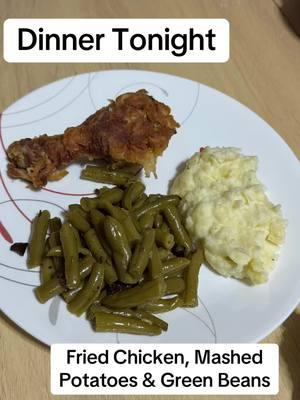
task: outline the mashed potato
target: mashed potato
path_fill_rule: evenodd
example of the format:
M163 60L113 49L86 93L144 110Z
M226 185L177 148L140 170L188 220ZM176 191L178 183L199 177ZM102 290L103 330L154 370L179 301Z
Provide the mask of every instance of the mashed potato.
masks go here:
M203 241L206 260L217 272L225 276L232 276L239 279L245 279L255 284L266 282L277 258L278 246L284 241L285 223L281 214L280 206L273 205L268 199L261 184L256 177L257 163L257 157L243 156L237 148L207 148L200 153L195 154L187 163L183 172L177 176L170 191L182 197L181 210L186 227L194 239Z

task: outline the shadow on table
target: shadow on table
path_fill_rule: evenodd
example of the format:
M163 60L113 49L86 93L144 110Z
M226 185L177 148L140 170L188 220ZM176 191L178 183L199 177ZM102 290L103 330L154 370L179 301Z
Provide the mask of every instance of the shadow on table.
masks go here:
M280 352L285 361L287 365L290 376L293 384L292 395L291 400L300 400L300 381L299 377L300 355L300 315L295 312L285 321L283 325L284 329L283 335L280 346Z
M274 0L275 4L279 6L280 15L282 19L285 24L293 34L299 38L300 36L300 1L298 0Z
M49 346L47 346L29 334L15 323L11 320L1 311L0 312L0 318L10 327L16 330L18 333L19 334L25 337L33 342L39 346L43 348L47 348Z

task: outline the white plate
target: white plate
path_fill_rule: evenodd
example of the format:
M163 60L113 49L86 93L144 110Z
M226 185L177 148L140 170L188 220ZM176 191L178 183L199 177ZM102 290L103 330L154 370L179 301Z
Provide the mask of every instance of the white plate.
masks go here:
M43 133L54 134L63 132L66 127L77 125L97 109L107 104L107 99L115 98L119 93L144 88L152 95L170 106L175 117L181 124L178 134L173 137L168 148L158 162L158 179L146 179L147 192L167 193L169 181L176 175L176 168L202 146L235 146L241 148L244 154L259 156L259 176L268 189L269 196L273 202L282 204L284 217L288 220L287 236L276 268L267 284L250 287L234 279L226 279L215 274L205 267L201 268L199 289L200 303L197 309L177 310L165 315L170 330L158 337L140 337L124 335L94 333L85 318L77 318L68 313L63 302L57 298L41 306L34 297L33 288L39 281L38 271L27 270L25 260L9 250L9 243L0 235L0 307L11 319L30 334L46 344L61 342L200 342L254 342L260 340L274 329L292 312L300 297L299 240L300 215L299 211L300 197L299 185L300 173L298 160L277 133L263 120L247 108L231 98L202 84L174 76L143 71L128 71L122 70L86 74L64 79L45 86L20 99L2 114L1 127L2 141L0 164L2 180L0 184L0 221L14 241L27 241L30 229L29 221L40 209L47 208L56 216L69 204L79 201L79 195L91 193L97 185L91 182L79 180L80 165L69 166L69 175L60 181L48 184L42 191L31 191L23 181L9 179L6 173L6 161L4 149L13 141L25 137L31 137Z

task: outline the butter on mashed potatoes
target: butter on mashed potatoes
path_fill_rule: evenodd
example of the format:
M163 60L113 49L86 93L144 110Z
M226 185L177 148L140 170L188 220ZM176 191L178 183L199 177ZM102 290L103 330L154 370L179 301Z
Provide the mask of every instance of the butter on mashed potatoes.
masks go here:
M239 279L245 279L254 284L266 282L276 260L279 246L283 242L285 233L285 222L282 216L280 206L274 205L268 200L263 187L256 176L258 162L257 157L241 155L239 148L214 148L206 147L204 151L196 154L187 162L184 170L176 178L170 191L182 197L181 208L186 228L195 240L202 239L206 259L213 269L225 276L232 276Z

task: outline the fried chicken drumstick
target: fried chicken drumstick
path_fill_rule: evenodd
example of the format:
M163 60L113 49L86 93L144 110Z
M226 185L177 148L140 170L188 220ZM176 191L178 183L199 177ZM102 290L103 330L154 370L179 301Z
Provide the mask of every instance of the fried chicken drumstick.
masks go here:
M61 179L66 173L63 168L75 160L83 160L104 159L115 162L125 162L138 164L144 167L146 175L155 173L156 159L166 148L172 135L176 133L176 129L179 125L170 113L170 108L149 96L145 90L140 90L134 93L127 93L119 96L107 106L99 110L88 118L80 126L67 128L63 134L54 136L42 135L33 139L27 138L12 143L8 148L7 154L9 159L8 170L8 175L13 178L21 178L31 182L36 189L46 185L47 181Z

